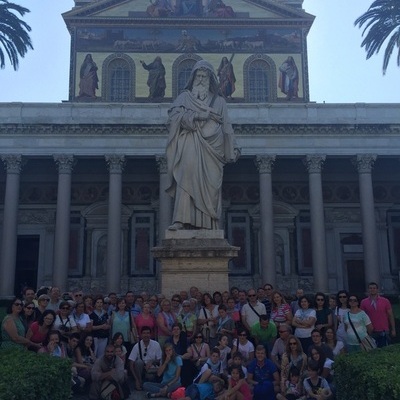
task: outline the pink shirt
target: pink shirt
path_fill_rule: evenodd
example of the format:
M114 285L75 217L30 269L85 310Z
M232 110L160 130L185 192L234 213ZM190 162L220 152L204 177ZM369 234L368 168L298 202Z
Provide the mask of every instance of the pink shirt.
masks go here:
M252 396L250 388L247 382L245 380L241 386L238 391L243 395L243 400L251 400L252 398ZM235 387L238 382L230 378L230 383L232 388Z
M148 326L151 330L151 339L155 339L156 335L156 321L153 315L149 315L149 318L143 318L143 316L141 313L135 317L134 320L139 335L140 337L141 330L143 326Z
M271 318L274 322L279 324L281 323L285 323L287 319L287 314L292 311L291 310L290 305L286 303L282 303L279 307L273 307L271 311Z
M372 322L373 330L378 332L383 331L389 331L389 322L388 313L392 308L389 300L381 296L377 296L375 303L376 307L375 307L371 298L369 297L362 300L361 303L360 308L366 312Z

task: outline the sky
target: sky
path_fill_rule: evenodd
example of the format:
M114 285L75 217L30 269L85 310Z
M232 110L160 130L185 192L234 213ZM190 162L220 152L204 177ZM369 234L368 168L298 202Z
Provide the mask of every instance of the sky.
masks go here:
M395 62L396 54L392 55L386 75L382 75L383 54L375 55L366 61L364 48L360 47L362 40L362 30L354 26L355 19L367 10L373 0L304 0L302 9L316 17L308 36L308 52L310 100L319 103L400 103L400 69ZM70 37L60 13L68 11L74 6L74 0L10 0L27 8L32 12L25 14L24 19L32 28L31 34L34 50L30 50L24 58L20 59L19 69L15 72L7 60L6 68L0 71L0 102L60 102L68 99L70 44ZM224 1L229 5L229 0Z

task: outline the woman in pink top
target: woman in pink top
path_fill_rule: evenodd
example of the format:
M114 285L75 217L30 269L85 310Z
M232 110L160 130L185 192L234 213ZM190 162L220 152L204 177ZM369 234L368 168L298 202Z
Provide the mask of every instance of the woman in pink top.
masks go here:
M40 316L38 321L32 323L25 337L31 341L31 342L40 344L45 343L49 333L53 328L54 323L56 318L56 313L52 310L45 310L41 316Z
M138 332L141 332L142 327L145 326L149 327L151 330L151 339L155 340L156 338L156 332L157 324L154 316L151 312L151 308L150 304L146 302L143 305L141 313L140 313L135 317L134 321L137 328Z
M272 303L271 318L274 322L278 329L280 324L285 323L291 325L293 319L293 315L289 304L287 304L282 293L275 290L272 295Z

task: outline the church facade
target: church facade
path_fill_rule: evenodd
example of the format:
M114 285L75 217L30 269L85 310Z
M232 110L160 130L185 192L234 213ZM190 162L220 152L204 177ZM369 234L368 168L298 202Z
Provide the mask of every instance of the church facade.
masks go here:
M194 63L203 58L215 67L242 155L236 163L225 167L222 198L223 210L220 226L231 245L240 247L239 255L229 263L229 283L243 288L256 287L268 282L288 293L301 286L307 291L335 292L343 288L362 294L368 281L377 281L386 293L397 293L399 286L400 243L400 106L396 104L317 104L310 102L307 61L307 34L314 18L301 8L302 0L209 2L193 0L184 1L76 0L76 7L62 15L71 34L71 57L68 101L58 104L0 104L0 154L5 168L0 171L0 224L1 230L0 297L11 296L25 286L55 285L65 290L80 287L87 292L159 291L162 270L150 250L162 241L165 230L171 222L172 202L165 192L166 165L165 156L167 111L172 101L184 87ZM111 287L117 276L120 286Z

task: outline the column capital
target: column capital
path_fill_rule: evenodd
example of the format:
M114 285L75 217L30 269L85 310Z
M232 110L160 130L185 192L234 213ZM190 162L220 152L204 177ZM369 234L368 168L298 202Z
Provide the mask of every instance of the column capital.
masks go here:
M166 174L167 172L167 159L165 154L156 154L155 156L158 169L159 169L160 174Z
M273 172L272 171L273 165L277 156L274 154L258 154L260 155L256 155L254 162L260 174L269 173Z
M56 154L52 156L58 168L59 173L69 174L73 171L72 170L76 163L76 159L75 161L73 155L61 154Z
M377 156L376 154L356 154L358 155L352 159L353 163L356 167L359 174L371 173L373 167L376 160Z
M12 173L19 174L21 171L23 165L22 156L19 154L11 154L7 155L2 155L1 158L4 164L5 164L5 168L7 171L7 173Z
M107 154L106 153L105 158L107 165L107 167L110 173L122 173L125 163L125 155L119 154Z
M308 172L311 173L321 173L323 165L326 159L326 155L318 154L314 154L312 155L306 155L306 156L303 160L303 162L306 167Z

